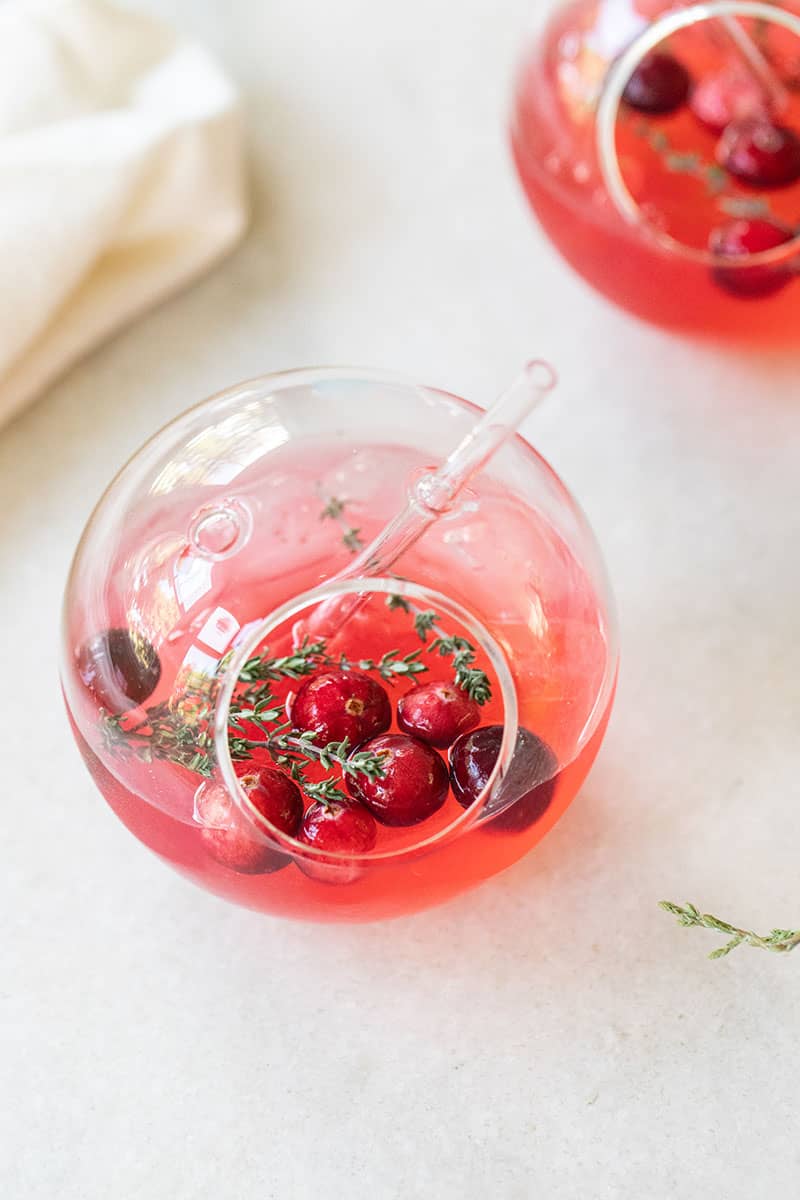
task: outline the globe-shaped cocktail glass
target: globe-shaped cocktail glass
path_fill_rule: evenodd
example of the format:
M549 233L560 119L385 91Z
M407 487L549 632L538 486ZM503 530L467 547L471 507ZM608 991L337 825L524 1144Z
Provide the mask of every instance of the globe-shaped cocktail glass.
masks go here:
M401 914L444 900L512 864L544 836L575 796L597 752L607 723L616 677L616 636L605 574L591 531L563 484L521 436L510 439L383 575L351 575L359 553L404 505L418 483L472 430L480 411L455 396L378 373L332 369L289 372L249 382L211 398L161 430L123 469L94 512L76 554L65 599L62 679L73 731L91 773L113 810L137 837L183 874L220 895L265 912L322 920L361 920Z
M705 4L678 4L655 0L577 0L562 7L531 46L520 67L515 88L512 118L512 145L520 178L537 217L560 252L589 282L620 305L651 321L696 332L750 339L793 340L800 305L800 5L719 0Z

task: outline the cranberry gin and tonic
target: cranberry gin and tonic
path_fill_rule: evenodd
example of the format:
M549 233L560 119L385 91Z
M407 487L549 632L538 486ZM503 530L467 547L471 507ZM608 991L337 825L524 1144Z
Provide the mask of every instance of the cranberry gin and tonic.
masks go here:
M216 396L166 427L126 465L98 506L78 548L65 598L62 683L73 729L91 774L116 814L140 840L183 874L220 895L261 911L320 920L361 920L401 914L445 900L515 862L545 835L573 799L597 752L608 719L616 672L616 642L605 575L592 533L562 483L522 438L514 437L383 577L346 579L347 566L403 506L422 473L435 467L471 428L480 412L458 397L377 374L320 369L266 377Z
M562 8L524 58L515 86L511 142L519 174L535 214L562 255L594 286L627 309L657 323L740 339L793 340L800 306L800 6L732 1L692 5L665 4L662 0L574 0Z

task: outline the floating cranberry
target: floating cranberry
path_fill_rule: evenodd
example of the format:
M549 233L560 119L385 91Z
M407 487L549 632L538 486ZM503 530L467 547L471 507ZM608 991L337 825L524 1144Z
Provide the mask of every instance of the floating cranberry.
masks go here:
M330 801L313 803L305 813L298 839L319 851L326 851L331 856L319 855L296 858L296 864L305 875L321 882L340 884L352 883L363 874L363 866L357 862L348 862L346 856L360 856L374 849L377 836L377 826L372 816L359 803L351 802Z
M641 111L654 114L664 114L674 111L686 101L690 87L690 76L683 64L671 55L664 53L652 53L642 60L629 78L623 93L623 99L629 106Z
M689 102L691 110L701 123L714 132L721 133L730 123L756 118L769 118L769 104L764 90L750 74L737 69L728 68L721 73L704 78L694 85Z
M332 741L341 741L346 737L355 745L388 729L392 719L391 705L386 691L379 683L365 674L356 671L336 670L315 676L305 681L299 689L291 706L290 717L294 726L301 731L312 731L318 734L317 744L322 745Z
M439 755L428 745L416 738L404 735L385 735L374 739L361 747L362 751L383 755L383 777L371 779L362 774L348 777L348 787L352 795L366 806L378 821L390 826L406 826L416 824L428 818L444 804L449 789L447 768Z
M742 258L772 249L791 241L795 235L792 231L762 219L739 219L731 222L712 231L709 240L709 248L713 254L733 258ZM787 263L745 265L715 266L712 273L716 283L730 294L743 298L759 298L768 296L782 289L794 277Z
M397 712L398 724L405 733L415 736L433 746L440 748L447 748L458 735L476 726L480 718L480 707L460 688L454 684L441 682L431 682L415 688L399 700Z
M161 667L158 655L151 643L141 635L122 628L114 628L94 636L79 649L77 666L81 678L100 706L115 714L124 712L143 704L156 689L161 675Z
M270 844L267 830L258 830L239 808L225 789L217 785L204 785L196 800L197 817L202 822L201 838L209 855L228 869L244 874L264 874L278 871L292 860L274 844ZM303 815L302 797L295 783L276 769L265 768L256 776L245 777L241 781L251 803L264 818L283 832L291 836L297 834Z
M302 822L304 805L302 795L294 781L281 771L272 767L263 767L254 775L242 777L240 783L247 795L250 802L267 822L289 836L296 835Z
M732 122L726 129L717 147L717 161L730 173L748 185L761 188L774 188L786 186L800 179L800 138L790 129L763 118Z
M514 755L508 772L497 795L492 798L492 807L498 807L498 815L487 821L486 828L493 831L518 832L528 828L540 818L549 806L554 793L558 762L553 750L541 739L527 729L520 728ZM479 728L463 735L455 742L450 751L450 780L455 798L465 808L476 801L486 786L499 756L504 726L493 725ZM503 808L503 796L519 797Z

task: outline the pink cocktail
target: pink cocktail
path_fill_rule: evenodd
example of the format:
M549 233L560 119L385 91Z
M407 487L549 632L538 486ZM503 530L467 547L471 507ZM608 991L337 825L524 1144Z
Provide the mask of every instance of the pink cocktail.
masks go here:
M616 671L616 645L605 577L590 531L563 486L525 441L516 437L383 579L333 580L400 507L418 474L436 464L474 422L475 410L454 396L375 375L320 370L269 377L209 400L162 431L124 470L100 504L79 548L66 596L63 683L73 729L93 777L115 812L139 839L183 873L213 891L263 911L317 919L368 919L415 910L446 899L516 861L542 837L571 802L596 754L608 719Z
M702 5L676 5L657 0L572 0L557 13L523 59L515 87L511 140L518 173L537 217L559 251L590 283L623 307L652 321L699 333L723 334L740 339L793 340L800 309L800 26L795 0L781 6L728 0Z

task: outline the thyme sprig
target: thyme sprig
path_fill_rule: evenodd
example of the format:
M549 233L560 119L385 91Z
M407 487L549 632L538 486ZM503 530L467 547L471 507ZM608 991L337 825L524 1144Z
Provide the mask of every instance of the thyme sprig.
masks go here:
M281 658L264 655L249 659L239 679L260 681L233 695L229 711L229 747L233 761L249 761L255 749L265 750L277 765L284 768L310 798L326 803L347 799L339 787L340 777L362 775L372 779L384 776L383 754L364 751L352 753L349 738L317 746L315 731L293 731L290 720L282 720L284 712L267 681L282 678L294 679L309 672L304 668L311 660L322 666L332 661L324 651L324 643L304 643L296 655ZM212 776L216 762L212 728L212 703L219 681L208 678L204 704L192 706L192 719L187 720L185 692L175 701L162 702L138 713L136 717L104 715L103 730L108 747L120 753L131 753L147 763L157 759L170 761L204 777ZM306 772L311 763L339 773L320 780L310 779Z
M690 175L704 183L709 194L716 197L725 191L730 181L727 172L718 164L709 162L696 152L684 153L674 149L667 134L663 129L655 127L645 120L638 117L633 124L633 130L636 135L646 141L671 173Z
M148 763L158 759L167 760L205 777L212 776L215 759L213 737L209 725L210 709L195 722L188 722L168 701L146 709L145 715L130 723L128 714L117 715L105 714L102 719L102 731L106 745L112 753L131 754Z
M359 527L351 526L345 515L346 502L336 496L332 495L325 498L325 503L320 515L320 520L330 519L336 521L342 531L342 542L351 553L355 554L363 548L365 544L360 535L361 531Z
M317 733L313 731L293 732L290 721L286 721L271 730L266 723L275 710L269 709L261 712L243 712L229 723L236 729L241 729L241 721L246 720L257 727L264 736L259 738L247 738L235 734L229 741L232 759L241 761L249 759L254 749L265 749L276 765L284 769L309 797L327 805L337 801L346 801L348 796L339 788L339 776L331 775L321 780L310 780L306 773L308 762L315 763L327 770L337 769L342 777L363 775L370 779L382 778L385 773L383 752L359 751L352 753L349 737L320 746L316 745Z
M767 935L759 935L752 931L734 926L710 914L703 914L691 903L681 906L668 901L661 901L659 905L663 910L676 917L679 924L685 927L700 927L724 934L730 940L710 953L709 958L717 959L725 956L740 945L744 944L776 953L788 953L800 944L800 930L774 929Z
M406 611L414 611L414 627L421 641L427 644L427 652L451 658L456 685L467 693L472 700L483 707L491 698L491 685L486 673L473 665L476 658L474 647L467 639L456 635L449 635L441 628L439 616L432 610L420 610L408 602L404 597L394 594L389 596L387 603L390 608L402 608ZM428 634L435 634L428 645Z
M252 657L246 661L239 673L239 682L249 683L265 681L274 682L282 678L297 679L312 674L320 667L330 661L324 639L312 643L307 636L300 646L289 655L277 657L262 655Z
M355 669L366 672L375 671L387 682L393 684L395 676L404 677L412 677L429 669L426 664L420 661L421 651L413 651L401 657L398 650L392 650L382 655L379 660L369 659L350 660L343 654L338 661L341 669Z
M364 659L351 662L343 655L336 659L327 652L327 642L306 640L289 655L273 656L266 651L247 660L238 675L238 687L229 705L229 743L232 760L248 761L256 749L265 750L277 765L285 768L307 795L324 803L347 798L338 786L339 776L358 775L374 778L383 776L382 756L359 750L353 755L348 739L317 746L315 733L294 731L270 685L282 679L295 681L328 666L377 672L386 681L412 676L429 668L419 660L420 650L401 656L397 650L389 651L378 660ZM170 700L123 715L103 714L102 729L108 748L118 753L133 754L145 762L168 760L206 778L213 774L216 762L212 725L214 704L219 687L219 674L231 657L226 655L215 678L198 672L185 675ZM310 762L340 773L321 780L310 779L305 772Z
M754 196L741 196L730 191L731 176L719 163L709 161L696 152L685 153L673 147L669 137L664 130L644 119L623 113L623 120L631 121L634 134L643 139L660 158L669 173L691 176L704 183L708 194L714 198L715 206L722 212L735 217L749 218L760 217L776 220L768 198L762 194Z

